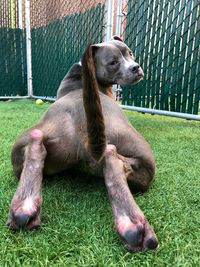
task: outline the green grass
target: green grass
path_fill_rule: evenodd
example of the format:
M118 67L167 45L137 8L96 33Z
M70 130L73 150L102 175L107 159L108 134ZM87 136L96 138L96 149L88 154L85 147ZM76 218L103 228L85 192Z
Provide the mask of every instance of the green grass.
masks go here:
M137 202L154 228L160 242L160 248L155 252L150 251L131 254L125 250L113 226L111 210L103 181L95 177L82 175L77 172L44 180L43 187L43 214L41 228L32 232L22 231L15 233L8 230L5 225L10 202L17 185L17 180L13 175L10 160L10 154L11 148L18 135L35 122L48 107L47 103L40 106L29 100L22 100L10 102L0 102L0 138L1 142L0 167L0 266L75 266L118 267L125 266L144 267L155 266L160 267L199 266L200 243L200 215L199 211L200 199L200 123L196 122L159 116L145 115L133 112L126 112L130 120L150 143L156 157L157 169L156 179L148 193L136 197Z

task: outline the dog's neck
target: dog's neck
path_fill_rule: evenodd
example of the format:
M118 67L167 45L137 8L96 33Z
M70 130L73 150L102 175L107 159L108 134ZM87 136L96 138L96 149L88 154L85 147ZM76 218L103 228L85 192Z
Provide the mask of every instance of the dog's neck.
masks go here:
M101 92L114 100L115 100L115 99L112 92L112 86L103 86L99 85L99 89Z

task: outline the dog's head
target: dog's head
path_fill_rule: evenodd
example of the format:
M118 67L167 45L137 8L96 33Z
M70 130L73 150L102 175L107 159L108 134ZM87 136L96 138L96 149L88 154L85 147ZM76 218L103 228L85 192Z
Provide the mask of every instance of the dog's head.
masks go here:
M115 36L112 40L107 42L98 44L92 45L94 60L96 68L96 76L98 81L101 85L106 86L114 84L118 84L122 86L125 86L139 82L143 78L144 74L142 69L139 65L135 60L131 50L128 47L119 37Z

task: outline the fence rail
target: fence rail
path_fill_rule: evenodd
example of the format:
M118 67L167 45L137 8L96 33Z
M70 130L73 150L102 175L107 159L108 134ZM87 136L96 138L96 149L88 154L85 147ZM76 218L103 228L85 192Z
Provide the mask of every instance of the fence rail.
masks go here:
M27 61L25 19L25 2L30 2L30 21L32 56L32 69L33 97L39 96L50 99L54 99L60 82L73 63L79 60L84 49L88 43L95 43L107 40L112 31L119 34L133 51L136 57L136 61L140 62L145 72L145 79L133 87L123 88L122 101L124 105L147 108L154 110L163 110L183 113L198 114L199 110L200 90L200 50L199 46L200 40L199 0L158 0L154 1L134 0L94 0L80 1L32 0L2 0L0 7L0 98L20 96L27 97ZM111 12L107 11L108 7Z

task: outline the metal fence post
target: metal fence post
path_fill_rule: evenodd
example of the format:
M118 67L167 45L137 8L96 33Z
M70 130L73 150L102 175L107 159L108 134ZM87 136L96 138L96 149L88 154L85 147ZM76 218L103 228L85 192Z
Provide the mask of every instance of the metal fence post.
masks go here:
M19 28L22 29L23 28L22 15L22 0L18 0L18 15L19 19L18 17L19 24Z
M106 5L106 24L105 37L105 41L109 41L111 38L112 34L112 30L113 14L113 0L107 0Z
M120 37L121 35L121 25L122 9L122 2L123 1L119 0L117 2L117 7L116 22L116 29L115 34Z
M27 78L28 96L31 97L32 97L33 93L32 80L32 67L31 50L31 34L30 17L30 0L26 0L25 3L25 10L26 28L26 41L27 65Z

